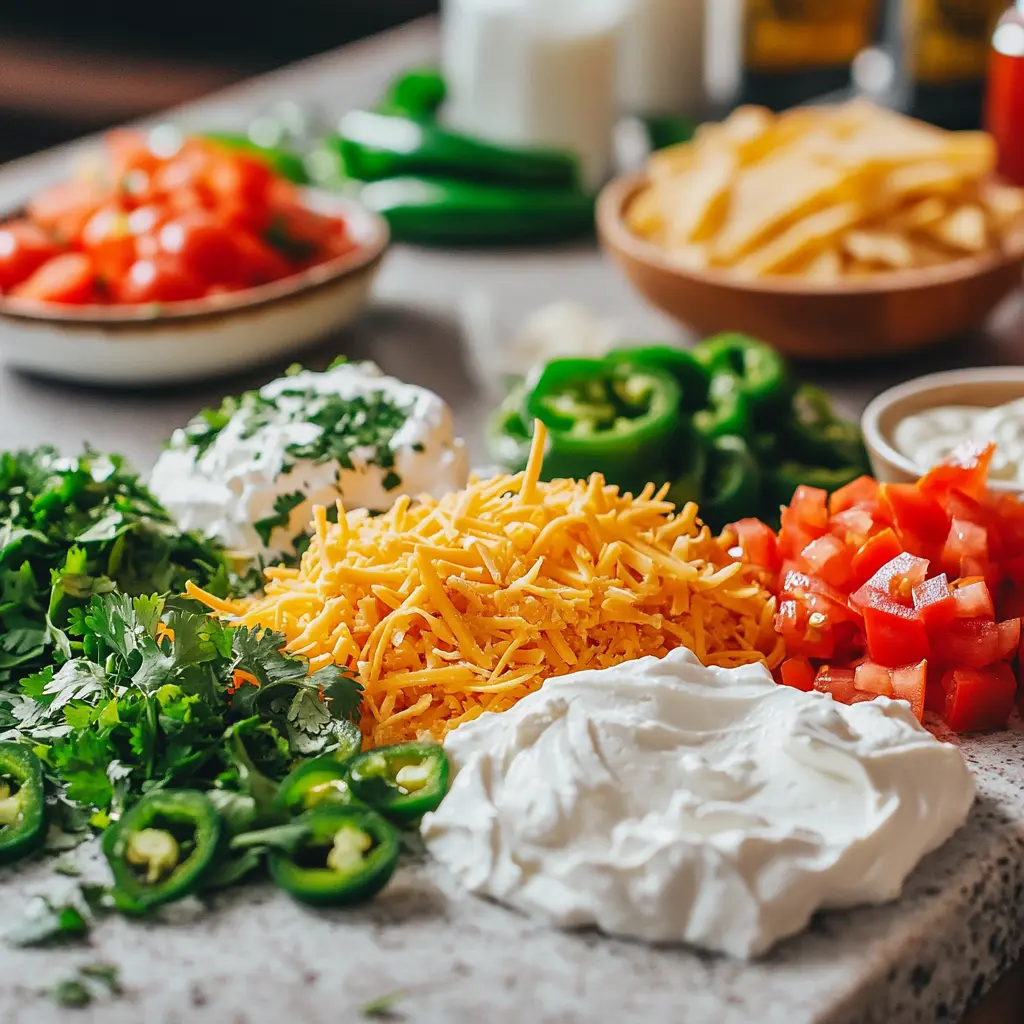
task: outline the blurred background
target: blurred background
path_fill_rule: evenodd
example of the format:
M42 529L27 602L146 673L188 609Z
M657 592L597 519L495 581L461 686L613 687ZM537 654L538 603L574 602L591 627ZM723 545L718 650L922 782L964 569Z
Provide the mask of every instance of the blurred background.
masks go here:
M97 3L82 3L78 0L8 0L0 5L0 162L106 127L194 99L218 87L361 38L438 9L438 0L291 0L285 7L260 0L219 0L175 0L172 14L164 4L145 5L133 0L101 0Z

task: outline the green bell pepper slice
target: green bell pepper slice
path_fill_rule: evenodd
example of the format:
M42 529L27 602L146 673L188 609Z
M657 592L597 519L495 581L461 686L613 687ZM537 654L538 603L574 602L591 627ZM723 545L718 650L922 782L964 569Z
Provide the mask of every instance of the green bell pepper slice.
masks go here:
M866 473L868 462L861 431L858 425L837 415L830 397L821 388L805 383L797 389L792 399L789 416L783 422L780 433L786 451L792 460L828 468L841 468L847 466L860 466Z
M268 147L259 145L246 135L226 132L204 132L200 137L216 142L229 149L256 157L266 163L280 176L296 184L305 185L310 181L303 158L298 152L281 147Z
M447 792L450 778L450 764L441 744L423 741L414 741L379 748L361 753L346 763L346 777L351 793L359 800L391 819L401 822L412 821L437 808Z
M585 478L594 472L602 474L607 482L636 493L649 480L664 479L664 468L680 419L681 389L672 375L657 368L605 360L567 358L553 360L536 372L527 382L526 411L529 417L540 420L548 428L549 440L543 468L544 478Z
M345 763L328 754L301 764L290 772L280 784L275 802L277 808L293 815L324 805L346 805L352 803L352 795L346 779L347 770Z
M750 437L753 426L751 409L746 395L737 379L730 374L718 374L712 378L708 393L708 407L695 413L693 417L693 425L697 432L708 441L725 436Z
M435 178L402 176L365 185L358 196L364 205L384 216L395 240L427 245L468 245L563 241L591 234L594 227L594 199L576 188L542 189Z
M447 84L440 70L434 67L420 67L407 70L392 81L376 109L378 113L401 116L420 121L428 121L434 118L447 97Z
M789 371L783 358L771 347L746 335L735 333L725 333L707 339L696 346L693 351L694 356L708 371L712 377L727 375L734 377L755 418L771 415L788 401L792 391Z
M46 822L44 778L40 760L27 745L15 742L2 742L0 746L0 863L10 863L20 859L39 847L45 838Z
M344 115L339 122L337 135L327 140L340 154L348 177L363 181L373 181L410 175L423 175L532 188L573 190L579 183L578 161L572 153L558 150L518 148L499 146L412 119L357 110Z
M605 357L611 360L628 362L643 366L652 366L670 373L677 381L682 391L681 409L693 412L704 408L707 403L710 383L710 376L707 370L689 351L667 345L650 345L614 349Z
M188 790L156 790L147 794L104 832L101 845L114 877L113 894L118 907L128 913L143 914L160 905L181 899L200 890L206 878L216 866L223 847L225 832L222 816L204 793Z
M368 900L388 883L397 865L400 849L399 837L393 826L380 815L366 807L350 806L330 806L308 811L297 820L296 838L289 849L273 849L268 856L269 873L276 884L295 899L314 906L344 906Z
M704 490L704 499L700 507L701 518L716 534L728 523L756 514L761 492L761 472L756 458L744 439L738 436L723 436L714 439L711 444Z

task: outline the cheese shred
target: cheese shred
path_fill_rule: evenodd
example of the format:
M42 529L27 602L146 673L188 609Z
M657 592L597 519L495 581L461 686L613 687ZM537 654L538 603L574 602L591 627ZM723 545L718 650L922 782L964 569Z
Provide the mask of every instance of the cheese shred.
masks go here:
M351 670L365 688L363 731L375 746L427 735L437 738L486 711L504 711L551 676L612 665L648 655L661 657L680 645L691 648L705 664L728 667L764 661L774 669L782 658L781 642L772 629L774 602L754 569L735 561L702 523L692 502L679 511L650 485L634 499L594 474L589 481L539 479L546 432L539 422L525 472L470 482L466 489L441 498L400 499L390 511L375 517L338 507L338 523L329 523L322 507L315 510L315 532L298 568L270 570L263 596L224 603L191 585L188 593L234 623L283 632L289 650L309 657L311 672L333 661Z

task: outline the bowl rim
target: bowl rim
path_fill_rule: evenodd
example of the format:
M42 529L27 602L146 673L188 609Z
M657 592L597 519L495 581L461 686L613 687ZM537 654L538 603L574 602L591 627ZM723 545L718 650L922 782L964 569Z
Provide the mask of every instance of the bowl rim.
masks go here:
M85 328L145 328L177 323L193 323L257 309L291 298L313 293L344 279L369 271L381 261L390 243L390 229L386 219L349 196L305 186L300 191L310 207L347 215L362 222L360 233L366 235L353 250L275 281L216 296L164 303L140 304L70 304L46 303L0 295L0 319L24 325L38 323L66 329ZM17 215L23 207L17 206L0 215L0 224Z
M866 446L883 460L917 479L926 471L894 447L882 431L880 423L883 416L902 402L952 385L977 386L1002 381L1020 382L1024 398L1024 366L1005 365L957 369L930 373L890 387L873 398L865 408L861 418L861 428ZM1010 481L989 480L988 486L992 490L1019 493L1024 489L1024 485ZM972 405L967 394L964 405Z
M1017 264L1024 268L1024 231L1015 233L1009 238L1008 248L977 255L968 255L936 266L887 271L861 278L817 283L783 277L744 278L725 270L702 270L684 267L672 262L662 249L638 237L625 224L624 215L626 206L649 180L645 171L613 178L602 188L597 201L597 222L599 234L611 247L648 266L707 285L752 293L821 296L881 295L937 287L976 277Z

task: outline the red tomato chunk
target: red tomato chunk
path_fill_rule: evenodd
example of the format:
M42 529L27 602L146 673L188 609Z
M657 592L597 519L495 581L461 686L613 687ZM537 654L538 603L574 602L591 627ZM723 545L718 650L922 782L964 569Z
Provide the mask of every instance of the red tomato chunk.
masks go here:
M777 579L778 606L774 625L785 641L788 655L779 671L780 683L802 690L815 689L847 704L883 696L907 701L919 720L927 710L942 715L958 732L1004 727L1017 699L1024 589L1024 502L1010 495L988 493L986 481L993 448L967 444L916 484L880 484L864 476L831 495L802 486L782 513L777 545L750 519L733 527L744 558L767 569L782 562Z

